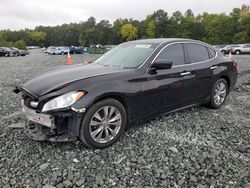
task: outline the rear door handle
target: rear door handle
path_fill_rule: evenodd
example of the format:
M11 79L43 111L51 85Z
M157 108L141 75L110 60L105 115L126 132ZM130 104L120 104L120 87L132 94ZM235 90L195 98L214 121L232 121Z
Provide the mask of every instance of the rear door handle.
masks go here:
M218 68L218 66L213 66L209 69L213 70Z
M190 72L184 72L179 75L183 76L190 75L192 73Z

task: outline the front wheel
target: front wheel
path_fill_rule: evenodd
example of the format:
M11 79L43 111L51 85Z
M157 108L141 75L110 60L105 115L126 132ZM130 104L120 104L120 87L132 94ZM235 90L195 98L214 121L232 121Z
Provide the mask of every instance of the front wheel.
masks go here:
M215 83L212 89L211 95L210 98L210 103L209 103L211 107L211 108L216 109L220 108L224 103L226 99L228 92L228 84L226 80L222 78L220 79L218 79Z
M92 148L97 148L102 149L110 146L114 143L120 138L124 131L127 123L127 118L126 111L122 104L118 101L114 99L107 99L96 103L88 110L82 122L81 126L80 135L80 139L88 146Z

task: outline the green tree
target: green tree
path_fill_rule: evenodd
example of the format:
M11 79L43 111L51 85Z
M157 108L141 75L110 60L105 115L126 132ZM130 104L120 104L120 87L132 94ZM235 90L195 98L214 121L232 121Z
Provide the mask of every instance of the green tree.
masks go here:
M22 40L19 40L14 43L14 47L16 47L16 48L25 50L26 49L26 45L25 41L21 39Z
M244 3L241 7L241 17L245 17L244 16L249 14L250 9L249 5L245 4Z
M45 33L41 31L27 31L28 34L30 38L33 42L34 45L38 45L41 46L43 42L44 42L46 37L46 33Z
M86 46L87 41L86 36L86 34L82 32L79 37L79 41L78 39L80 45L82 46Z
M240 24L239 22L240 27L240 31L243 32L243 31L247 32L247 37L248 35L246 42L250 42L250 13L249 6L247 5L243 5L241 9L240 18Z
M189 9L185 12L185 16L188 17L194 17L194 14L192 10L190 9Z
M137 28L132 25L133 24L127 23L129 24L126 24L121 27L121 31L120 31L122 36L125 41L129 41L137 38L137 34L138 32Z
M114 44L118 44L122 42L123 42L123 38L121 32L121 27L126 24L129 23L128 19L116 19L113 24L112 30L113 42Z
M103 45L112 44L112 26L108 20L101 20L96 26L97 29L99 33L98 43L102 44Z
M245 31L241 31L243 32L236 33L233 38L234 43L239 43L237 44L246 43L248 39L248 33Z
M182 33L183 25L182 23L184 22L184 17L180 11L177 11L173 13L169 20L171 24L171 31L172 29L170 37L182 37Z
M156 32L155 37L169 37L171 34L170 21L169 23L168 13L163 10L157 10L157 11L153 13L153 14L148 17L148 19L150 19L154 21L156 28Z
M152 20L148 22L150 23L147 24L146 32L148 37L150 38L154 38L155 36L156 31L156 27L154 21Z
M195 16L192 10L188 9L183 15L179 10L168 16L168 13L163 10L158 10L149 15L141 21L130 19L116 19L111 25L108 20L101 20L98 24L93 16L86 21L78 23L72 23L55 26L37 26L34 30L26 29L17 31L5 30L0 31L0 46L12 46L16 41L23 40L28 45L51 46L76 46L80 45L87 46L98 43L103 45L110 44L118 44L124 41L136 39L157 37L181 37L202 40L209 43L214 44L245 43L250 43L250 9L249 5L243 5L239 8L234 8L230 14L215 14L203 13Z
M96 23L95 19L92 17L88 19L88 21L83 23L82 25L83 27L81 33L79 37L79 43L84 46L88 46L96 44L101 44L103 45L110 44L109 40L110 41L112 37L112 35L111 37L112 31L111 24L106 20L102 20L98 23Z
M233 32L233 28L231 26L231 18L228 16L224 14L210 14L204 13L202 22L204 26L204 32L205 35L202 40L211 44L217 44L232 43Z

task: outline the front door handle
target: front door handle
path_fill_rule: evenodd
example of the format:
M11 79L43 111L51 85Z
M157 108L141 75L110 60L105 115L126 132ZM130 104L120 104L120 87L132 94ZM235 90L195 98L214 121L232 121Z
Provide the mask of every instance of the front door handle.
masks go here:
M213 66L209 69L213 70L218 68L218 66Z
M190 72L184 72L179 75L183 76L190 75L192 73Z

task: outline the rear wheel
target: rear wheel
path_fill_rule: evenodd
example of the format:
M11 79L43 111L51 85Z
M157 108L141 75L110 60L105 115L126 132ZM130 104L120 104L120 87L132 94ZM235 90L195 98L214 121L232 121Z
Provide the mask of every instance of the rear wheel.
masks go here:
M240 55L241 53L242 52L238 50L234 52L236 53L234 54Z
M210 104L209 102L210 106L214 109L217 109L221 107L224 103L226 99L228 92L228 85L226 80L222 78L220 79L218 79L214 85L212 89L211 95L210 98Z
M116 142L120 137L123 133L125 129L127 121L126 111L122 104L118 101L114 99L107 99L96 103L89 109L84 118L81 125L80 136L81 140L88 146L94 148L104 148L109 146Z

